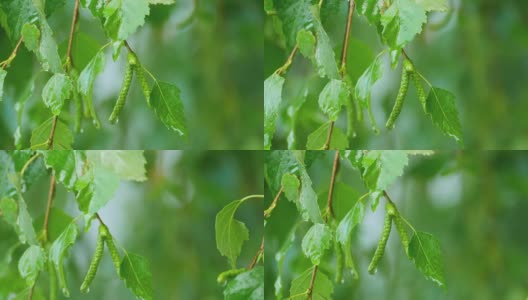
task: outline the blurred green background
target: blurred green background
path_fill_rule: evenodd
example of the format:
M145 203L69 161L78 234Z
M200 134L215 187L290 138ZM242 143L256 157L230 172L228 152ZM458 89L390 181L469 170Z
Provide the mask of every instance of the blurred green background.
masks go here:
M144 25L129 39L129 43L137 54L142 64L160 80L175 84L180 88L189 132L188 142L166 128L147 106L138 83L134 80L118 125L110 125L108 119L122 84L126 60L126 52L116 63L111 59L110 48L107 49L107 63L105 71L97 77L94 87L94 104L103 128L97 131L90 121L85 121L83 132L75 136L74 149L261 149L263 132L263 102L262 79L263 59L262 38L264 13L260 1L221 0L215 1L179 0L173 5L153 5ZM8 71L4 91L4 101L0 103L0 149L14 149L13 135L17 126L15 104L24 98L24 91L32 75L38 72L34 92L27 101L23 114L23 147L28 148L31 131L50 117L51 113L42 103L41 90L50 75L41 72L35 57L23 45ZM73 51L74 62L78 65L86 64L101 46L107 43L100 23L83 7L80 12L80 20ZM51 15L49 21L62 54L66 52L74 1L67 1L66 5ZM0 60L7 59L17 41L9 41L4 31L0 29ZM68 122L73 117L65 108L61 118ZM73 119L70 126L73 131Z
M388 193L402 214L417 230L431 233L439 240L443 254L447 287L446 293L433 282L426 279L407 258L394 227L376 275L369 275L367 269L381 234L385 209L385 200L381 198L379 208L374 212L368 207L363 223L354 230L351 249L360 278L354 281L347 271L342 284L335 284L334 299L436 299L523 300L528 297L528 278L526 274L528 263L528 237L525 224L528 213L528 152L512 151L453 152L449 151L426 157L412 156L403 176L389 188ZM266 299L274 299L274 284L277 274L277 264L274 257L293 225L299 221L298 213L294 204L282 198L266 225ZM338 218L342 218L357 198L366 192L357 172L351 168L350 163L342 161L334 196L334 209ZM293 247L287 252L283 269L283 285L287 296L291 280L310 267L312 263L302 254L301 240L310 225L303 221L298 229ZM329 184L334 151L318 158L308 170L319 194L320 207L324 207ZM333 252L328 250L320 268L332 281L335 267ZM273 198L266 186L266 206Z
M455 93L466 148L471 149L528 149L528 122L524 119L528 108L528 88L525 83L528 75L528 2L516 0L475 0L471 1L449 0L449 12L429 14L427 23L420 34L405 49L420 71L433 85ZM374 87L372 97L374 114L381 131L380 135L375 136L366 117L362 125L356 124L358 137L350 140L350 149L454 149L458 147L455 141L441 133L424 114L412 86L394 130L388 131L384 126L394 103L400 82L401 69L391 70L389 62L385 57L384 77ZM287 74L284 87L282 108L274 141L274 149L286 149L288 135L292 128L288 110L293 111L293 107L300 107L296 117L296 149L305 149L307 136L328 120L318 109L317 98L326 81L317 77L310 62L298 54ZM355 82L377 54L384 49L374 27L368 25L364 16L354 16L347 64L351 78ZM323 24L334 46L336 57L340 58L347 11L347 1L330 1L325 1L321 13ZM283 40L276 33L273 17L267 16L265 20L265 79L284 63L292 48L285 50ZM346 115L342 113L336 125L346 132Z
M122 182L114 198L99 213L119 244L129 251L146 257L150 260L153 279L154 299L223 299L223 287L217 284L216 278L219 273L230 268L226 257L222 257L217 250L215 239L215 215L227 204L248 195L263 193L263 154L258 151L168 151L154 152L146 151L148 181L141 183ZM89 232L81 234L64 263L72 299L136 299L118 278L110 257L106 251L88 294L80 294L79 289L94 251L97 232L96 221ZM4 221L0 219L0 300L10 299L9 292L24 289L24 281L19 277L16 264L25 247L18 247L15 253L14 261L6 266L5 256L9 247L17 242L18 238L12 228ZM262 222L263 201L257 199L249 201L240 207L236 215L237 219L247 224L251 239L244 244L238 263L240 267L248 265L259 247L263 233ZM36 219L44 214L49 183L49 176L43 176L24 196L29 207L30 214ZM73 195L59 185L54 206L62 209L72 216L80 215ZM37 292L44 291L47 300L47 276L41 276ZM59 292L59 299L67 299Z

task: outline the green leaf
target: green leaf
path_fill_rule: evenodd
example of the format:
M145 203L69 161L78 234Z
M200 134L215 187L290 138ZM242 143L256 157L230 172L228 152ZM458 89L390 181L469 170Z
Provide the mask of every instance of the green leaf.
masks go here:
M420 5L427 11L439 11L443 12L447 11L448 7L447 0L416 0L416 3Z
M290 174L284 174L282 178L281 185L282 185L284 194L287 199L292 202L297 203L299 196L300 181L299 180L296 175Z
M443 260L439 243L437 239L431 234L423 232L415 232L409 244L409 256L417 268L419 270L429 279L433 281L443 288L446 288L443 267Z
M23 26L27 23L32 22L36 18L38 13L33 4L33 0L19 0L15 1L2 1L1 8L4 12L6 16L5 24L2 23L7 34L12 43L16 43L20 39Z
M65 229L58 237L53 243L50 248L49 254L49 258L53 263L58 273L60 268L63 268L63 262L65 257L67 257L67 253L69 249L75 242L78 236L79 231L77 225L74 223L70 223Z
M363 179L368 188L373 191L383 191L389 187L397 178L403 174L403 170L408 163L408 156L406 151L400 150L374 150L369 152L361 159L361 164L364 169L362 173Z
M326 142L330 125L330 121L322 125L308 136L307 141L306 149L311 150L322 150ZM334 126L330 143L329 149L347 149L349 145L347 136L343 132L341 129L336 126Z
M274 284L275 292L277 299L283 299L282 294L283 296L283 284L282 280L284 263L286 256L289 250L292 246L295 240L295 236L297 228L301 222L297 222L290 230L285 240L280 249L276 252L275 257L277 264L277 277Z
M174 85L164 82L157 82L153 88L150 97L150 104L153 109L160 120L164 123L166 127L176 132L181 136L186 136L187 134L186 123L184 114L183 105L180 95L180 90Z
M425 9L414 1L416 0L394 0L389 8L384 13L381 18L381 22L383 26L383 30L382 34L385 41L393 50L404 48L407 43L411 41L416 35L422 31L422 25L427 21L426 16Z
M318 67L318 72L320 77L326 77L330 79L336 79L339 77L339 73L338 68L336 62L335 54L329 37L322 25L320 21L318 9L312 6L312 12L314 16L314 24L317 40L315 55L315 59Z
M348 245L350 241L351 237L352 230L363 221L364 216L365 212L365 205L362 201L357 201L353 208L350 210L348 212L345 216L340 222L336 230L336 237L339 242L344 246Z
M104 5L103 14L105 19L104 26L106 32L109 37L114 40L125 40L141 26L144 24L145 17L149 14L149 0L137 0L133 1L121 0L111 0Z
M115 193L119 184L119 177L117 176L111 171L98 164L91 164L89 171L82 177L84 178L78 180L75 188L78 191L76 197L81 211L88 215L91 215L97 212L108 203Z
M297 34L302 29L309 29L313 24L313 16L310 7L311 5L310 0L283 0L279 1L275 1L274 5L277 11L277 15L281 20L284 33L289 47L293 48L296 43Z
M47 142L50 136L54 117L52 117L33 130L30 142L31 144L31 149L36 150L48 150ZM56 127L52 149L61 150L65 150L72 149L73 135L71 131L68 126L63 123L62 121L58 120Z
M249 239L249 233L245 224L235 219L234 220L234 215L239 206L244 202L242 200L238 200L232 202L224 207L216 216L215 224L216 240L217 248L222 255L227 257L232 268L236 268L236 258L240 255L244 241Z
M382 57L381 52L374 60L361 76L358 80L355 87L355 97L359 103L364 109L370 107L371 99L371 91L375 83L381 78L383 74L382 61Z
M52 76L43 88L42 95L44 103L47 107L51 109L54 115L58 115L60 114L65 101L70 98L73 88L73 84L70 78L63 74L57 73Z
M313 265L319 265L322 257L327 249L328 249L333 245L331 244L332 238L332 233L329 227L325 224L314 224L308 231L305 235L302 241L302 248L303 252L311 261Z
M25 23L22 29L22 37L25 45L28 50L32 52L36 52L38 48L39 44L40 36L40 32L36 25L28 23Z
M455 103L455 96L448 91L438 88L432 87L426 101L426 112L431 118L434 124L443 131L443 133L455 139L459 144L463 145L463 140L458 113Z
M364 15L367 19L371 25L378 27L380 22L381 17L381 13L379 5L378 6L379 1L377 0L356 0L356 10L360 15Z
M303 219L306 221L310 220L315 223L321 223L323 222L318 204L317 195L312 186L312 182L310 178L304 165L300 162L299 162L301 169L300 171L301 187L299 202L300 211Z
M138 299L147 300L153 299L152 280L152 275L150 269L150 265L148 261L145 257L131 253L126 253L121 264L120 271L120 277L124 280L125 284L135 295Z
M93 84L97 75L103 71L106 63L104 51L102 48L82 71L79 76L77 84L78 89L83 95L87 96L91 95L92 91Z
M264 267L260 266L256 266L255 268L246 272L237 275L234 279L229 282L224 290L224 299L227 300L259 300L264 299Z
M86 154L89 160L95 164L97 164L112 172L121 178L126 180L143 181L147 180L145 167L146 161L142 150L99 150L97 151L87 151Z
M0 101L2 101L3 94L3 90L5 78L7 74L7 71L3 70L5 69L0 68Z
M347 87L343 81L335 79L331 79L327 84L320 93L319 98L319 106L323 112L328 116L331 121L336 121L340 112L341 112L342 106L346 105L349 96L349 92Z
M48 72L59 73L63 72L63 69L60 57L58 53L58 48L55 40L53 36L53 32L47 21L45 17L41 15L39 18L40 22L41 37L39 49L37 56L41 64L43 69Z
M279 191L284 174L290 174L299 175L299 162L295 156L294 156L292 151L265 151L266 156L265 167L265 177L271 189L273 194L275 194Z
M9 224L15 228L17 228L17 215L18 207L16 201L11 198L2 198L0 201L0 210L2 213L2 218Z
M275 127L279 112L281 102L281 98L282 90L285 79L279 75L273 74L265 80L264 85L264 132L265 130L264 139L264 149L269 150L271 146L273 136L275 131Z
M38 243L36 234L33 226L33 222L31 216L28 211L26 203L22 196L19 193L18 198L18 213L17 224L19 229L17 231L19 238L22 243L28 243L32 245L37 245Z
M71 51L72 59L76 70L81 70L85 69L88 64L102 49L101 44L97 40L93 38L89 35L81 31L77 31L74 35L72 43L72 47ZM61 57L65 57L68 50L69 43L69 39L65 39L59 46L59 53Z
M316 41L315 36L311 33L313 32L303 29L301 29L297 34L297 43L300 53L308 59L315 63L315 55Z
M77 168L77 156L74 151L66 150L61 150L59 151L43 151L42 153L44 157L45 163L47 168L52 168L55 172L56 177L58 182L63 183L69 190L73 189L78 177L76 170ZM80 165L82 166L82 161Z
M328 278L322 271L323 270L318 270L317 275L314 282L312 292L313 300L332 300L332 296L334 288L332 282ZM301 294L307 291L310 286L311 279L313 270L313 266L305 271L300 275L292 281L290 289L290 297L292 296Z
M18 268L20 275L25 279L28 286L33 286L40 272L43 268L46 262L46 256L44 250L40 246L36 245L32 245L23 253L19 261Z

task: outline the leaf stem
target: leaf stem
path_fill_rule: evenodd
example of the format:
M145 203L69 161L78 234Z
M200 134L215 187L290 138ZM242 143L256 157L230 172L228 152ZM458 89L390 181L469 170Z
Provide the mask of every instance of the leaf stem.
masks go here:
M264 198L264 195L256 194L252 195L250 195L245 197L240 200L242 202L243 202L250 199L257 198Z
M40 153L37 153L35 154L26 162L21 170L20 175L22 178L26 170L33 161L39 156L40 156Z
M1 62L0 63L2 69L6 70L17 55L17 53L22 43L23 39L23 37L21 37L17 43L14 49L10 55L5 61Z
M264 212L264 218L268 218L273 210L274 210L280 197L283 192L283 186L281 186L281 187L271 204Z
M281 75L285 73L288 69L292 63L296 53L298 52L298 44L296 44L283 66L282 66L274 72L278 75Z

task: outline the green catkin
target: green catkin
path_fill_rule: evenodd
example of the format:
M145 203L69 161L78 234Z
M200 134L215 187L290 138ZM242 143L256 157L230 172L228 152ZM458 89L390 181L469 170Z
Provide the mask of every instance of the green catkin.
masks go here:
M385 216L384 226L383 228L382 235L380 239L371 262L368 267L368 271L370 274L374 274L376 272L377 266L382 257L384 253L385 249L390 233L392 225L392 220L393 216L389 213L387 212Z
M414 69L411 62L404 58L404 66L402 69L402 74L400 86L396 100L394 106L386 124L387 129L393 129L396 121L401 112L408 89L409 82L409 78L413 72Z
M99 232L95 250L94 255L91 262L87 273L83 281L80 289L82 293L87 293L89 290L89 286L93 280L95 276L103 254L104 248L104 244L105 236L102 229L101 230L102 226L99 227Z
M128 92L130 88L135 67L137 63L137 60L134 55L129 53L127 66L126 67L125 74L122 87L119 94L118 98L111 114L109 120L113 125L117 122L119 115L125 104Z
M407 255L408 250L409 240L408 235L404 225L403 220L397 209L393 203L392 202L388 202L386 207L388 213L393 216L393 221L400 237L400 239Z
M48 264L49 282L49 300L56 300L57 288L57 278L55 269L52 260L48 260Z
M247 269L243 268L239 268L241 269L233 269L225 271L219 274L217 278L217 282L221 284L243 272L247 271Z
M113 240L113 237L109 236L105 241L106 241L107 248L108 248L114 265L117 273L119 275L120 273L121 259L118 251Z
M415 72L412 75L413 82L420 102L421 103L424 110L424 111L428 111L427 110L426 106L427 96L424 89L419 75Z
M142 91L146 100L148 105L150 106L150 92L151 90L149 85L145 77L145 76L142 64L136 64L136 77L138 80L141 86Z

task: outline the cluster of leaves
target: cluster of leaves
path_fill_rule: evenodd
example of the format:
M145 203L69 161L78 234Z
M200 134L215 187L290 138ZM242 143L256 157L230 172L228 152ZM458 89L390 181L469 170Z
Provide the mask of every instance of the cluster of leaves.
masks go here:
M249 231L244 223L234 218L236 212L240 205L249 199L254 198L261 198L264 196L252 195L232 202L226 206L217 214L215 224L216 242L218 250L222 255L228 258L230 269L219 274L217 281L224 286L224 296L226 300L243 299L259 300L264 298L264 267L256 264L264 259L263 252L263 243L257 252L251 264L246 268L237 268L237 259L241 252L244 241L249 240Z
M455 139L459 144L463 143L460 123L454 97L450 92L432 85L417 69L403 49L421 32L428 12L447 10L447 0L435 1L403 0L384 1L372 0L349 0L349 11L340 63L337 62L332 40L323 25L324 21L333 18L347 1L331 0L314 1L310 0L297 1L293 0L278 1L268 0L264 4L264 9L272 20L274 34L290 55L286 62L264 81L265 113L265 133L264 148L270 150L280 114L286 113L291 120L284 120L290 127L288 135L288 149L297 149L295 127L298 113L302 106L306 106L306 94L313 91L304 85L296 94L300 99L290 99L286 105L282 103L283 88L286 80L284 75L288 70L295 55L299 53L312 63L315 72L312 77L319 77L326 81L324 88L318 92L318 109L329 119L307 137L306 149L348 149L350 140L356 137L356 122L363 122L365 110L369 117L373 131L378 134L379 130L371 109L371 95L376 82L383 77L385 71L383 67L384 57L388 56L393 69L397 67L400 61L407 62L411 68L403 71L400 92L387 127L391 130L402 107L407 90L409 76L413 76L413 81L424 112L443 133ZM376 29L379 39L385 47L368 66L357 74L354 64L363 65L363 57L347 57L349 44L354 43L349 47L368 48L368 46L350 40L348 35L352 17L354 12L363 17ZM346 111L347 125L346 133L339 127L333 125L342 113L344 107ZM428 95L424 92L423 81L430 87ZM311 82L310 76L306 81Z
M181 136L187 137L186 123L179 88L173 84L158 81L141 63L126 41L144 22L145 18L149 13L149 6L156 4L173 4L174 0L102 1L76 0L68 49L62 57L53 31L47 20L52 13L66 4L64 0L45 1L41 0L18 0L0 2L0 24L4 29L15 47L12 55L0 64L0 101L3 93L3 83L7 75L7 69L15 57L22 42L29 51L35 54L43 71L35 73L31 79L27 91L17 105L18 119L18 126L14 134L15 144L19 150L22 146L21 126L25 103L35 92L34 83L38 77L47 76L47 82L41 91L42 101L51 113L51 118L33 130L31 138L31 149L38 150L47 149L48 141L56 136L54 149L70 149L73 142L73 134L68 124L73 122L76 133L81 131L83 118L90 120L97 129L101 126L92 102L92 90L95 78L104 70L106 62L105 50L111 47L114 61L118 59L126 46L130 65L132 55L136 75L145 96L147 104L167 127ZM103 46L86 34L79 33L80 38L75 38L79 4L88 10L100 23L109 42ZM116 113L110 121L116 121L119 110L123 108L125 98L131 83L132 73L125 77L118 104L116 102ZM85 47L80 55L72 54L71 45L74 39L82 42ZM151 88L144 76L144 71L152 77L154 84ZM71 102L73 112L66 109Z
M275 294L278 299L283 299L287 285L282 276L288 276L283 269L286 257L296 245L297 237L301 237L300 247L304 256L309 259L308 268L299 274L293 274L294 278L289 285L289 297L303 299L313 297L320 299L331 299L335 285L329 277L329 272L334 274L336 283L342 283L345 275L357 280L362 272L354 264L352 239L353 231L363 222L369 202L373 212L377 209L380 198L385 197L387 201L386 207L387 213L383 232L368 271L373 274L383 256L384 249L391 231L391 226L393 221L399 234L406 254L420 272L443 288L446 288L443 270L443 260L438 240L429 233L418 231L398 212L395 205L386 193L386 189L402 174L408 162L409 151L348 151L336 154L334 173L330 177L335 179L340 163L358 171L360 178L367 190L363 196L356 192L347 193L347 197L332 197L335 182L332 179L327 195L330 195L324 210L315 191L308 170L313 162L321 158L324 151L272 151L267 157L265 165L265 179L270 192L279 199L284 198L296 205L298 213L298 219L289 232L275 257L277 276L275 280ZM335 186L348 191L354 189L341 182L337 182ZM405 224L409 227L413 234L409 240ZM417 152L421 154L430 154L427 152ZM274 222L271 217L268 222Z
M40 274L47 273L49 280L49 299L56 299L57 283L66 297L70 294L63 267L64 262L68 257L69 249L75 244L80 233L79 223L83 224L85 233L89 230L94 218L98 218L101 242L105 242L114 263L118 277L123 280L126 286L140 299L152 299L151 274L148 260L140 255L128 252L122 248L123 257L116 247L111 233L98 215L98 211L106 205L113 197L121 180L145 181L145 159L142 151L85 151L55 150L34 152L23 150L19 151L0 152L0 210L3 220L13 227L21 242L10 248L11 254L19 247L26 247L18 262L19 275L25 280L26 285L20 290L12 290L12 294L17 294L21 299L33 293L42 294L45 289L44 282L37 283ZM32 217L28 211L24 194L37 179L50 173L51 180L48 206L42 231L37 231ZM56 206L51 206L55 183L60 183L70 192L74 194L80 214L76 217L72 217ZM103 244L99 243L81 291L88 291L89 284L94 277L103 251Z

